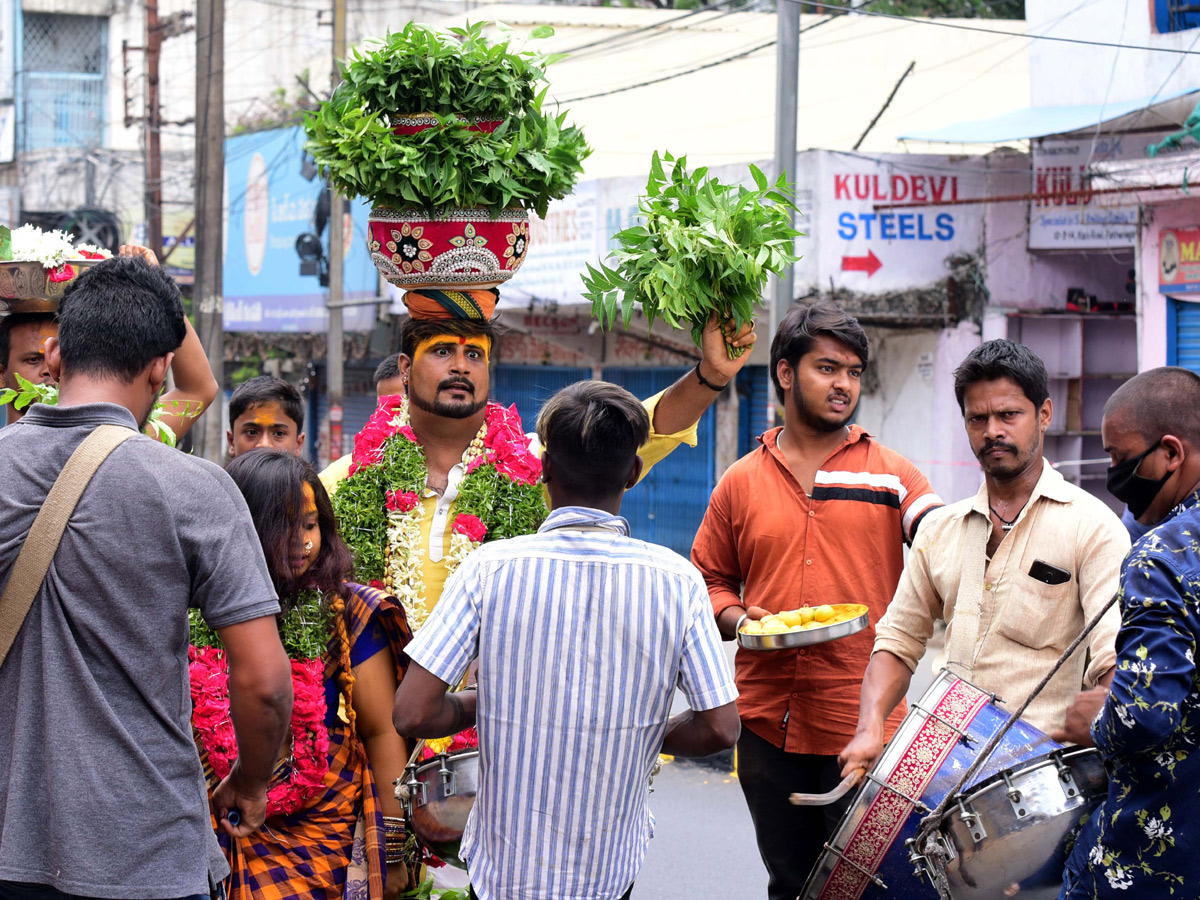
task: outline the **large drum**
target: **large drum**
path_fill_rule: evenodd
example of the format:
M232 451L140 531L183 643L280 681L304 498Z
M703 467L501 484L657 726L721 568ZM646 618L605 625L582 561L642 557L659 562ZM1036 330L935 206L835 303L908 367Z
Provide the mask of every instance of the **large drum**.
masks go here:
M807 881L801 900L848 900L894 898L938 900L928 876L928 866L911 845L921 819L943 800L985 745L1011 717L996 704L996 697L944 671L911 709L870 774ZM1081 816L1101 800L1107 784L1094 754L1065 748L1025 722L1017 720L944 818L941 831L954 898L1054 897L1057 892L1020 893L1060 877L1066 838Z

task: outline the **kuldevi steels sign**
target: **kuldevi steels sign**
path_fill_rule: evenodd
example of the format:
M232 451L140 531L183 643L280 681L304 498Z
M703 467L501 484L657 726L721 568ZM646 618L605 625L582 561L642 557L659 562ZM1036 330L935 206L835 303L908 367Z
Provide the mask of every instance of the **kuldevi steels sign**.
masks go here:
M797 244L803 258L797 267L797 284L824 290L832 285L862 293L885 293L931 285L948 276L948 258L978 253L982 242L983 205L948 205L984 195L985 180L982 160L920 155L863 156L829 151L812 151L800 154L797 170L800 190L812 192L812 214L798 225L808 235Z

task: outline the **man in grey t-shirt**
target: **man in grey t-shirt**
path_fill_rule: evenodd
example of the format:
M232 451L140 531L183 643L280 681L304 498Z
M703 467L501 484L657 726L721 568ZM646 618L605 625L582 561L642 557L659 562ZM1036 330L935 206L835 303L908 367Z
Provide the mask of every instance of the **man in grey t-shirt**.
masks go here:
M229 658L231 711L240 751L239 761L212 799L225 830L247 835L264 821L266 787L291 715L290 667L274 625L278 605L247 507L230 479L218 468L139 435L119 446L99 468L71 518L52 566L0 672L0 900L73 896L151 900L206 895L229 872L210 825L210 806L190 724L187 608L195 605L220 635ZM138 429L148 416L185 329L178 289L165 273L138 260L113 259L81 275L61 302L59 338L47 340L46 360L61 383L58 407L34 406L21 422L0 430L0 588L5 584L34 518L66 461L81 441L101 423ZM235 808L242 822L234 828L226 815Z

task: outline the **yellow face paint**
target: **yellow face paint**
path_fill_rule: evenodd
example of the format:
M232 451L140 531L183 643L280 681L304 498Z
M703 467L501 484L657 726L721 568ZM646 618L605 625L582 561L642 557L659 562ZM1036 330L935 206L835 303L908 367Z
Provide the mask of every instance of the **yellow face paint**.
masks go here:
M276 422L272 417L258 412L252 422L264 430L268 430L275 427Z
M481 336L465 337L458 337L451 335L436 335L419 343L415 349L413 359L416 360L436 347L454 344L478 351L482 355L484 364L489 362L491 343L489 339Z
M302 486L304 501L303 513L305 516L317 513L317 509L313 487L305 481Z
M56 324L50 323L45 323L38 326L36 334L39 341L39 352L44 353L46 341L50 338L58 336L58 328Z

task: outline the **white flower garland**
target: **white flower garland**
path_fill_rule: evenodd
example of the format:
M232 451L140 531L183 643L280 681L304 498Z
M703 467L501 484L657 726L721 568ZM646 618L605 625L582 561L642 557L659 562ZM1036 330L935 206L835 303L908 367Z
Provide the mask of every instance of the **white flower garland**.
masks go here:
M414 505L408 511L393 509L388 511L387 542L385 550L385 590L398 598L406 614L410 628L415 634L430 615L425 600L425 587L423 569L426 557L426 547L421 535L421 521L426 516L421 497L416 497ZM447 574L452 574L471 551L482 544L456 531L451 533L450 550L445 559ZM488 423L484 422L464 453L461 462L466 471L471 471L473 463L486 455L485 440ZM407 401L401 408L395 421L397 427L402 428L411 424Z

